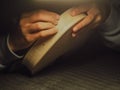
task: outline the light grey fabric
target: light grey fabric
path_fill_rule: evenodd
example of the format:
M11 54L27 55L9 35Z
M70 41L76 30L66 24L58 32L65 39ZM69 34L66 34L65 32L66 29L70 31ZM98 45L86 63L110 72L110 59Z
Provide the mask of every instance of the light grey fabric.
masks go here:
M112 0L110 1L111 3L111 12L108 18L102 26L102 30L100 30L100 32L103 38L105 43L107 46L117 50L120 51L120 4L119 0Z

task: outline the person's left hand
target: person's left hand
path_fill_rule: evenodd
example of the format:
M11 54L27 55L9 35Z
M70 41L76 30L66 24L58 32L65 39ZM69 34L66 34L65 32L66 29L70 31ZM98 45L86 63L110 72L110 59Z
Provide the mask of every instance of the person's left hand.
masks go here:
M105 21L108 16L110 10L109 5L108 5L104 3L102 6L97 3L93 2L91 3L90 3L78 6L79 7L74 7L71 12L70 14L73 16L80 15L78 14L85 13L87 15L84 19L73 27L73 31L72 36L75 37L79 30L87 30L85 29L89 30L88 29L90 30L95 28L101 24L101 23Z

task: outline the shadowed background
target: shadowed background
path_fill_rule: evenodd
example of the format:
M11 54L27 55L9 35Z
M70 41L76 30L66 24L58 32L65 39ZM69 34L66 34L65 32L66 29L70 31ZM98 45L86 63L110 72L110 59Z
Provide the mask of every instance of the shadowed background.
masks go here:
M17 64L12 66L17 68L13 71L11 67L9 72L1 72L0 75L0 90L14 90L12 89L19 90L120 90L120 60L120 53L104 46L98 33L99 32L95 32L85 45L77 50L76 50L68 55L65 55L58 58L54 63L32 77L29 72L24 65L19 65L19 62L14 62ZM29 6L29 4L24 4L27 3L27 0L24 0L25 1L23 4L23 0L15 0L16 1L6 0L1 1L1 13L0 18L1 22L0 27L1 27L0 34L7 33L10 31L11 23L10 23L12 19L18 15L19 16L22 12L30 10L30 8L26 9L24 8Z

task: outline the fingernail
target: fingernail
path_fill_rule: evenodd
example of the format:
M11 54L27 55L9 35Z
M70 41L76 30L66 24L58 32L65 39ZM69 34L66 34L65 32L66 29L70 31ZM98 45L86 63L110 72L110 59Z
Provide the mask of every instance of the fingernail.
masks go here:
M75 27L73 28L73 32L75 32L79 29L76 27Z
M76 35L75 33L72 33L72 36L73 38L77 36Z

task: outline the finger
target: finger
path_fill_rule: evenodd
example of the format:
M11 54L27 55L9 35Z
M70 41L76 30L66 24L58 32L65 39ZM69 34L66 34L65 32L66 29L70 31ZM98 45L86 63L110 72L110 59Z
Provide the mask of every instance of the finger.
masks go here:
M47 30L43 31L42 30L39 34L40 37L47 37L55 34L59 31L55 28L54 28Z
M87 12L89 8L88 7L80 6L78 7L76 7L72 8L70 13L73 17L74 16L78 15L82 13L87 13Z
M31 43L32 43L37 40L41 38L45 38L46 37L51 36L57 33L58 30L55 28L51 29L45 31L42 31L37 33L31 34L26 34L25 38L26 42Z
M92 30L96 30L94 29L100 25L97 23L95 23L95 20L94 22L81 29L82 31L86 30L84 31ZM80 32L75 33L77 32L72 32L72 37L76 37L79 33Z
M49 11L43 10L39 10L41 11L36 12L31 16L30 20L32 23L40 21L49 22L50 22L56 25L57 24L59 19L59 15L55 13Z
M39 33L34 34L34 37L32 37L36 40L40 38L44 38L50 36L51 36L57 33L59 31L55 28L54 28L52 29L51 29L39 32Z
M76 25L73 27L73 32L75 32L75 33L79 30L83 28L88 26L90 23L91 25L95 18L92 14L87 16L86 15L85 19L84 19Z
M34 33L39 32L43 30L51 29L52 28L56 26L51 23L45 22L36 22L38 23L31 24L29 27L29 33Z

